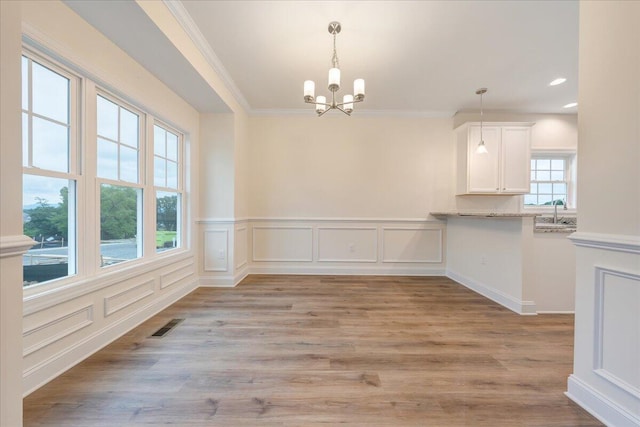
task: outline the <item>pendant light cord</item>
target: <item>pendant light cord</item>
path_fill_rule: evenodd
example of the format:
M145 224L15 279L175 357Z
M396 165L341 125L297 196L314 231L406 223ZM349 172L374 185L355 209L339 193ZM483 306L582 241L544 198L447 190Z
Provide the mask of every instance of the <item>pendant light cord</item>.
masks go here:
M336 33L333 33L333 55L332 60L333 68L340 68L339 66L339 62L337 54L336 45Z

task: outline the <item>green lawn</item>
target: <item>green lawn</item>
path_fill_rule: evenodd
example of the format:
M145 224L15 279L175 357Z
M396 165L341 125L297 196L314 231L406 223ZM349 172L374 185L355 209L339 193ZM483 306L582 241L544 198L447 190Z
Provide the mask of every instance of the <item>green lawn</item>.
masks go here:
M166 243L168 248L173 246L173 241L176 237L177 233L176 231L156 231L156 247L158 248L165 247Z

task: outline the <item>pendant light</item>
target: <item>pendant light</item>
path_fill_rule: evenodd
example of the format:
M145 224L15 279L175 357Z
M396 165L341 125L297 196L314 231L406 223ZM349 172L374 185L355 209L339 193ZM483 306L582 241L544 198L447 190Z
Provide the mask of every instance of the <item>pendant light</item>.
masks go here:
M487 154L488 152L485 143L483 139L483 104L482 102L483 98L483 94L487 92L487 88L481 88L476 91L476 95L480 95L480 141L476 149L476 154Z

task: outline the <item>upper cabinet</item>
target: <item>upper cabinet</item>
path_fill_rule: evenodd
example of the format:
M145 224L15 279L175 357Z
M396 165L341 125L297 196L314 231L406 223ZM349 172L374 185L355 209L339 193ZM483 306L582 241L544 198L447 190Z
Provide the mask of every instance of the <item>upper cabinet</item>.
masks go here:
M529 193L530 187L529 178L531 135L531 123L484 123L482 129L483 138L488 152L480 154L475 151L480 141L480 123L467 123L456 129L457 173L457 194L500 194L509 195Z

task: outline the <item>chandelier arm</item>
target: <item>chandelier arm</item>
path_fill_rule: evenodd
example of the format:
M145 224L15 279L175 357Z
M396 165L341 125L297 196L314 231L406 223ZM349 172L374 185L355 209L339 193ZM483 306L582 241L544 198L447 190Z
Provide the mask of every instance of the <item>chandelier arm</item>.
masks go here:
M355 97L353 101L346 102L336 103L336 106L342 106L346 104L352 104L359 103L364 101L364 99L356 100Z
M321 117L322 116L332 109L333 108L328 108L326 109L320 113L318 113L318 117Z
M309 104L318 105L323 105L329 107L331 107L331 104L327 103L323 103L315 101L309 101L305 100L305 103Z
M335 109L337 109L341 111L347 115L349 116L352 114L346 111L342 108L340 106L336 106Z

